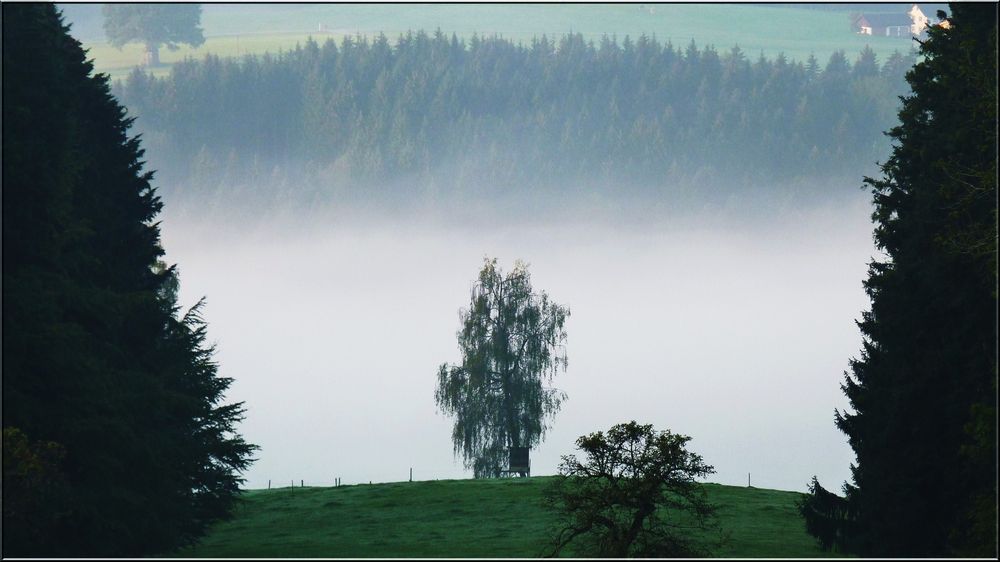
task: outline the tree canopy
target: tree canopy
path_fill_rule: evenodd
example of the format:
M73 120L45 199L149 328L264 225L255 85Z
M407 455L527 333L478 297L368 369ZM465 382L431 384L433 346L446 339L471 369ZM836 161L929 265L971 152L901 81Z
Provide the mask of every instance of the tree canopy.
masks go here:
M852 360L842 387L854 411L836 412L836 424L847 436L858 460L852 467L853 482L844 486L846 499L831 495L815 482L802 510L810 529L829 546L870 557L996 556L997 240L997 65L996 4L953 3L947 25L931 27L921 49L924 59L907 75L913 94L904 98L898 125L888 133L895 142L890 158L882 166L882 178L864 180L874 194L875 241L887 258L871 262L865 287L872 304L859 323L865 341L859 358Z
M158 51L159 46L164 45L171 50L176 50L181 42L197 47L204 43L204 36L200 26L201 8L200 4L148 3L144 4L110 3L103 6L105 32L111 45L120 48L128 42L142 42L146 48L146 64L154 66L159 64Z
M254 448L235 433L244 405L223 402L231 379L219 377L199 305L182 314L176 301L178 270L163 263L156 217L162 205L151 184L152 172L144 172L139 139L127 136L131 120L110 93L105 75L94 75L79 43L70 36L53 4L3 4L3 12L3 374L3 555L8 556L140 556L166 552L197 539L212 522L226 516L237 497L241 471L249 465Z
M438 372L435 402L445 413L456 416L452 437L456 453L461 452L467 468L472 468L476 478L496 477L507 468L511 448L532 448L540 442L547 427L546 423L559 409L566 394L544 385L568 364L563 344L566 338L564 326L569 310L550 301L546 293L533 293L526 263L516 262L513 271L506 275L497 267L495 259L486 259L477 281L473 286L469 309L460 310L461 329L457 335L463 362L457 365L442 364Z
M652 425L633 421L577 438L576 445L586 456L582 461L574 455L563 456L556 479L546 493L546 503L560 517L560 527L554 539L553 555L557 555L572 542L578 555L605 557L691 557L708 555L707 546L691 536L693 530L716 529L715 508L708 501L705 491L695 480L715 472L713 467L704 463L702 457L685 449L691 437L653 429Z

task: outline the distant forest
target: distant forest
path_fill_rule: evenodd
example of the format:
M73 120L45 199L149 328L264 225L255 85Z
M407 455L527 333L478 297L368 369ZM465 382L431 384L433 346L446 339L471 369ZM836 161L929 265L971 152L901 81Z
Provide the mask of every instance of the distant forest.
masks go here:
M884 132L893 125L900 97L909 91L904 75L915 62L913 53L898 53L881 62L868 47L853 58L839 50L826 61L755 57L735 47L723 52L691 43L683 48L648 37L588 41L578 34L520 44L498 37L473 37L467 41L438 33L408 33L393 44L383 35L371 40L360 36L321 45L312 40L291 52L227 59L209 56L176 64L168 77L156 78L137 69L114 90L137 121L150 162L168 193L185 184L221 197L291 199L311 204L343 198L435 199L545 193L558 197L582 193L703 200L752 187L757 195L794 186L804 197L822 196L822 180L843 177L859 183L890 150Z

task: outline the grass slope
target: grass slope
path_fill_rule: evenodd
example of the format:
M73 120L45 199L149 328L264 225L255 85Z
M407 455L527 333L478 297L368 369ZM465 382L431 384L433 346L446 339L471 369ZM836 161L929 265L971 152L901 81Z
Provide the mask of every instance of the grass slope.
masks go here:
M174 554L183 557L535 557L543 555L555 520L541 504L542 492L552 477L538 477L527 479L430 481L348 486L336 488L293 488L247 491L232 520L218 524L199 545ZM720 523L730 539L715 555L727 557L826 557L807 533L794 505L800 493L706 484L709 497L720 509Z
M474 32L483 35L499 34L514 41L527 41L542 34L557 37L571 31L597 41L604 34L635 38L644 33L683 48L692 39L701 47L713 44L721 53L737 45L753 60L762 52L770 58L782 52L792 59L803 61L813 52L823 65L834 50L844 49L852 62L864 45L871 45L882 62L895 50L907 51L914 43L908 39L862 36L851 33L847 12L803 9L795 6L760 6L728 4L668 4L644 6L633 4L538 4L534 5L502 4L239 4L208 4L203 7L202 25L207 42L196 50L185 46L176 51L161 50L161 60L166 65L154 71L157 75L169 72L169 65L186 57L200 58L209 52L223 57L293 49L311 35L321 42L356 34L373 36L383 31L391 40L408 31L439 29L468 39ZM141 59L141 45L131 44L118 51L101 40L84 40L97 70L120 79ZM93 21L89 27L81 20L81 33L93 39Z

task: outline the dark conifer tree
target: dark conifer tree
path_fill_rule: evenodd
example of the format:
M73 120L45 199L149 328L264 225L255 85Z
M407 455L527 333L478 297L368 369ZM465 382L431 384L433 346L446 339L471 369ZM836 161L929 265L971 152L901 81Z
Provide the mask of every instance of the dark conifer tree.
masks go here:
M865 338L860 358L853 361L843 386L854 412L837 412L837 426L846 433L857 457L852 485L845 485L846 500L835 501L816 483L803 509L809 528L825 542L867 557L964 556L997 557L996 529L997 267L996 4L953 4L948 27L932 27L922 49L925 59L907 75L914 94L904 99L899 125L888 133L897 143L880 179L866 179L874 194L875 241L889 259L871 263L865 287L873 305L858 324Z
M53 4L3 4L3 398L4 456L3 555L8 556L137 556L165 552L198 538L207 524L225 515L238 493L239 473L248 466L253 448L233 432L244 411L242 405L220 403L230 380L218 377L197 308L181 318L175 302L177 271L162 264L158 227L153 221L162 206L150 183L152 173L142 171L140 142L126 134L131 121L109 91L106 76L94 76L80 44L69 36ZM56 496L38 482L53 482L61 492Z

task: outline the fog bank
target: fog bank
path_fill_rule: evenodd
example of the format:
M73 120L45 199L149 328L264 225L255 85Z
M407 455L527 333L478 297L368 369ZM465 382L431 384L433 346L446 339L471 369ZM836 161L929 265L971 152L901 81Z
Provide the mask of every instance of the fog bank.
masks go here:
M691 221L629 226L601 221L534 225L444 226L418 221L296 221L293 217L241 222L222 222L165 214L162 227L168 262L180 264L182 304L189 306L206 295L210 339L216 342L220 374L235 379L228 397L248 405L242 435L262 447L245 483L250 489L302 481L309 485L406 480L410 466L417 480L472 477L452 454L451 420L436 412L433 396L437 366L460 361L456 340L459 307L468 306L470 288L486 255L497 257L506 272L517 258L529 262L534 287L572 310L567 322L569 367L553 383L569 395L544 442L532 455L532 475L554 474L561 455L572 453L576 437L632 419L692 436L690 447L717 469L709 481L745 486L749 471L756 487L802 490L813 475L830 484L847 480L853 454L833 422L833 409L847 404L838 387L850 357L857 355L862 341L854 322L868 303L861 284L873 254L868 198L859 195L855 202L751 223Z

